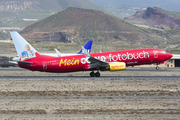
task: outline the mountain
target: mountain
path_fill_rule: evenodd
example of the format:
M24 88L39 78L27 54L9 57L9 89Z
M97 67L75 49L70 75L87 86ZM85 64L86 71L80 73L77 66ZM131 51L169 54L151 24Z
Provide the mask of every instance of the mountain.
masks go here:
M136 14L132 16L128 17L125 18L126 21L130 21L128 22L139 24L137 23L151 25L155 26L159 26L161 25L166 26L170 28L180 27L180 15L179 13L176 13L172 14L169 12L159 8L155 7L154 8L148 7L147 10L140 11L136 12ZM179 14L179 16L177 15Z
M78 8L72 7L70 7L60 12L29 26L28 26L20 33L22 34L29 40L39 41L40 40L49 41L50 38L53 41L61 41L66 42L70 41L79 42L86 42L86 41L91 39L95 41L96 42L110 43L114 42L135 43L140 43L144 41L148 38L149 38L149 35L143 32L137 27L133 25L128 23L123 20L116 17L100 11L87 9Z
M109 7L115 7L119 8L124 7L138 7L142 8L153 7L158 7L162 8L166 10L173 11L179 11L180 13L180 7L179 9L180 3L180 1L178 0L91 0L91 1L100 6Z
M151 33L149 34L155 33L160 38L158 38L159 40L151 40L153 37L147 41L146 40L146 44L152 44L151 42L153 42L153 44L159 41L161 39L162 41L160 42L163 42L158 44L161 45L165 43L170 44L174 44L176 45L180 43L180 14L179 12L167 11L163 9L156 7L153 8L149 7L148 6L147 10L140 11L136 12L136 14L132 16L128 17L125 18L126 21L134 24L142 29L147 33ZM162 40L163 39L165 40Z

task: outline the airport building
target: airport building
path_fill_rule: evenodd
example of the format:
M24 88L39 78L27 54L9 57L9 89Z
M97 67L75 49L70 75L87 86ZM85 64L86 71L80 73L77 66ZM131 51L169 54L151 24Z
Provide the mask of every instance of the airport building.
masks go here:
M159 64L158 66L161 67L180 67L180 54L173 54L173 57L170 59L166 61ZM155 67L158 65L154 64L150 64L152 65L140 65L136 67Z
M159 65L159 67L180 67L180 54L173 54L173 57L170 59L166 61L162 64Z
M170 61L170 62L173 68L174 67L180 67L180 54L173 54L173 56Z

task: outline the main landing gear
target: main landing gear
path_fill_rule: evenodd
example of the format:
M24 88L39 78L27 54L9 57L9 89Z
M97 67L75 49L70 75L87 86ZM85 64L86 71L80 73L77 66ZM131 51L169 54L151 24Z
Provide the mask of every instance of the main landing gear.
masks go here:
M95 74L93 70L90 74L90 77L100 77L100 72L98 70Z

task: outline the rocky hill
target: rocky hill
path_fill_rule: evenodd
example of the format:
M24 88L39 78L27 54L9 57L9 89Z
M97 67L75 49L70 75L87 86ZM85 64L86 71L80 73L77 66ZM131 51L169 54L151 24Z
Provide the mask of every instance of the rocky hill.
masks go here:
M168 12L159 8L155 7L153 8L149 7L149 8L146 9L148 10L140 11L136 12L136 14L132 16L125 18L126 21L133 23L140 24L144 24L156 26L166 26L170 28L180 27L180 19L177 15L178 14L180 13L176 13L176 15L176 16L172 14L169 13L171 12Z
M91 39L95 41L96 42L112 43L114 40L115 42L119 41L127 43L140 43L144 41L148 38L149 38L148 34L141 32L141 30L137 27L133 25L128 23L123 20L110 15L100 11L94 10L85 9L70 7L62 11L49 17L27 27L21 32L28 40L47 40L49 41L50 39L54 41L67 41L82 42L86 42L86 41Z

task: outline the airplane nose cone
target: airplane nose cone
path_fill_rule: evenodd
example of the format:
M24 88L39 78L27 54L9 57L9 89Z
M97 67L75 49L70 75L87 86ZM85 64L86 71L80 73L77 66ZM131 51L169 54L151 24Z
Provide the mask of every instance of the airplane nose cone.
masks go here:
M174 56L172 54L168 53L167 54L168 59L172 58Z

